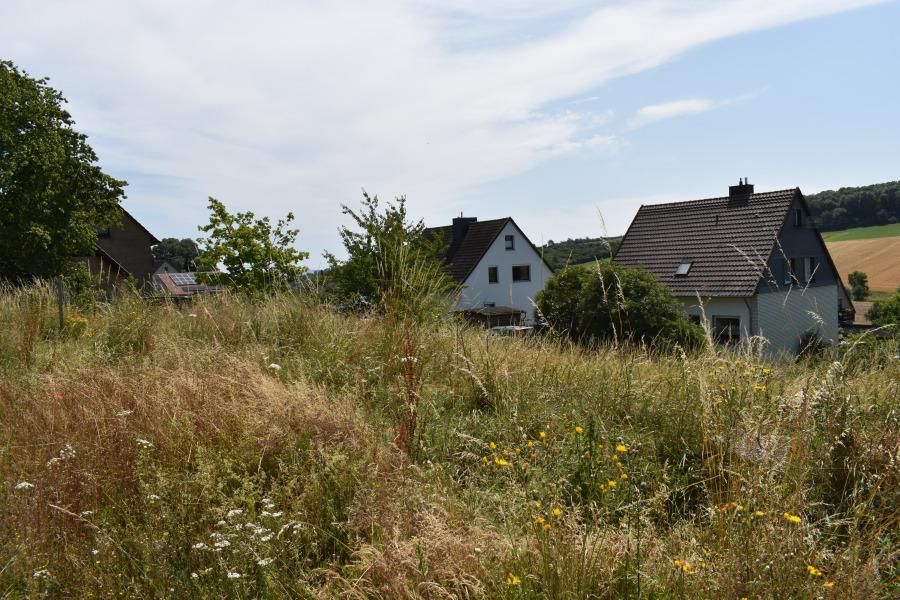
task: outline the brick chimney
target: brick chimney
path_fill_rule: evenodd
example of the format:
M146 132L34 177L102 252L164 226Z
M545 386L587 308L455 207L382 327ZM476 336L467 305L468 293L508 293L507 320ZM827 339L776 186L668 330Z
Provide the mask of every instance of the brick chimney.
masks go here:
M477 217L463 217L461 213L460 217L453 218L452 225L452 241L451 245L455 246L460 243L465 236L468 230L470 224L477 221Z
M749 184L747 177L742 179L739 179L739 185L729 186L729 198L736 198L749 196L754 193L754 188L753 184Z

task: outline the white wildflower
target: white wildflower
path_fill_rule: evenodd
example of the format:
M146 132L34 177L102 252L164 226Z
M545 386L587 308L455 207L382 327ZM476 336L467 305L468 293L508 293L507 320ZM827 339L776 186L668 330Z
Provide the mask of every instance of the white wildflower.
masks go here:
M227 521L221 520L217 522L217 526L224 526L228 523L225 522Z
M197 542L199 543L195 543L192 547L192 549L199 550L205 550L210 549L208 545L202 542Z
M231 545L229 541L226 539L220 539L213 544L214 547L221 550L222 549Z
M280 371L282 367L278 364L274 363L272 363L268 365L268 368L275 371Z
M136 438L136 442L140 448L145 449L150 449L154 447L153 443L145 439L140 438Z
M238 579L242 577L243 576L239 573L235 572L228 572L227 574L227 578L230 579Z
M261 502L265 509L271 509L275 506L274 502L270 499L266 497L261 500Z
M274 512L270 512L266 510L263 510L261 514L264 517L278 518L282 516L284 512L280 511Z
M273 558L264 558L266 559L261 559L257 561L257 564L262 567L263 567L267 566L273 562Z
M194 579L198 579L199 577L199 576L196 572L192 572L191 574L191 578Z
M94 511L89 510L85 510L80 513L80 516L85 517L90 516L94 514Z
M194 313L190 313L189 312L188 317L192 318L196 318L197 316L198 315Z
M117 412L115 416L120 417L126 417L134 413L133 412L132 410L122 410L118 412Z
M96 556L97 555L101 552L97 549L92 549L92 554Z
M38 579L42 579L51 577L50 576L50 572L46 569L42 569L35 571L33 574L33 578Z
M241 509L231 509L226 515L226 519L230 519L234 517L239 516L243 514L243 510Z
M413 356L406 356L401 358L401 362L404 363L408 362L417 363L418 361L417 357Z
M151 501L156 501L160 500L160 496L159 496L155 494L151 494L148 496L148 500Z
M34 488L34 484L31 483L27 481L22 481L17 484L14 489L19 490L30 490Z
M260 537L260 541L265 542L267 542L271 540L273 536L271 533L270 533Z

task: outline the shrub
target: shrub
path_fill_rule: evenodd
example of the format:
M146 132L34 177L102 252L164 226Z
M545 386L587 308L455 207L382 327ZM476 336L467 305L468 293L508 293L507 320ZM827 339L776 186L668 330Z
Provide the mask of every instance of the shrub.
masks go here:
M867 315L874 325L880 326L895 325L900 324L900 290L893 297L888 300L875 302Z
M554 275L536 300L541 313L551 326L568 334L572 339L585 342L604 340L643 342L658 346L675 343L687 348L699 347L705 338L700 327L687 321L680 303L665 286L659 283L653 275L642 269L625 269L612 264L599 262L592 268L569 267Z

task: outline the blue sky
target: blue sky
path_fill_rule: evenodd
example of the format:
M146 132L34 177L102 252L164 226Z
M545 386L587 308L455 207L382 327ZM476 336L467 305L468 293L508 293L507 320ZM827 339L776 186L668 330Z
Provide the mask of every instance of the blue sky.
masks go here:
M385 198L406 193L411 213L437 226L461 212L484 219L512 215L535 242L623 232L640 204L720 195L740 177L747 176L760 190L800 186L805 192L900 179L899 3L874 0L693 0L667 1L410 0L268 3L143 1L31 2L8 0L0 5L2 55L62 90L80 130L88 134L105 171L129 181L125 206L158 236L197 236L196 226L206 220L206 197L212 194L232 208L278 217L290 210L297 214L301 248L311 251L310 267L322 266L322 250L339 251L340 204L357 204L362 187Z

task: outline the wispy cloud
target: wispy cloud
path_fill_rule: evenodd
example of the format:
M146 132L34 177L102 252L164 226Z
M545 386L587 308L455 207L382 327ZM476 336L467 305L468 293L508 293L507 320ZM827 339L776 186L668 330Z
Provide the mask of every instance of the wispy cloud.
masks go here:
M881 0L731 0L594 2L567 0L559 6L536 0L505 0L499 5L472 0L307 1L274 0L261 4L215 0L51 1L6 0L0 4L0 34L6 56L64 91L79 127L89 134L105 168L120 176L157 174L171 184L158 189L135 177L128 205L138 216L155 213L160 233L192 233L208 194L218 195L232 207L276 215L290 209L301 216L301 243L315 254L338 243L335 231L342 218L338 203L356 202L360 186L385 195L408 193L412 210L430 221L445 220L447 203L473 187L519 174L562 154L614 149L617 142L601 130L612 114L599 111L591 118L574 118L547 107L592 94L611 79L657 66L700 44L729 36L873 4ZM645 107L644 118L709 109L700 98L673 108Z
M690 98L649 105L639 108L628 122L628 128L635 129L659 121L703 113L752 99L759 94L751 93L723 100L713 100L705 98Z

